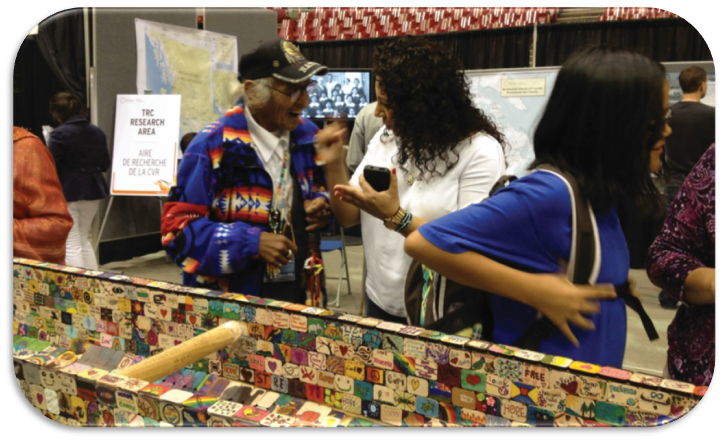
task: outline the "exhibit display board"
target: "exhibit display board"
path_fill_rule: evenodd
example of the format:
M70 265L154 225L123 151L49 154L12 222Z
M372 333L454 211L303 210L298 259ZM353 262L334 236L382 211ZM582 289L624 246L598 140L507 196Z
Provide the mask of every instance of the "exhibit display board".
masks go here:
M174 182L177 170L177 161L179 121L182 100L180 95L118 95L116 103L116 119L114 136L113 163L111 178L111 195L166 196Z
M507 174L523 176L530 172L526 169L534 160L533 138L535 129L553 89L559 67L494 70L474 70L465 72L469 80L474 104L496 123L504 135L508 144L505 153L507 164ZM684 68L694 65L699 66L706 70L708 77L708 91L701 103L711 106L715 106L715 70L712 62L676 62L674 63L662 63L666 70L666 76L670 85L670 106L681 100L683 95L678 82L678 76Z
M588 426L656 426L672 422L692 410L706 393L706 387L566 358L308 306L70 267L16 258L13 263L13 354L15 374L26 397L45 416L63 424L82 426L376 426ZM189 362L183 369L172 373L160 372L170 359L170 370Z

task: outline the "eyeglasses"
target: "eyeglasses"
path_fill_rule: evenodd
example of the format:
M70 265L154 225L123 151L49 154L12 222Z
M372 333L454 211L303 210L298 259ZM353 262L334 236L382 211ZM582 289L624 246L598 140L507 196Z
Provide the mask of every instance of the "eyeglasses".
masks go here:
M311 81L303 88L299 88L294 90L290 92L286 92L275 88L271 86L266 85L268 88L278 92L289 97L291 103L295 103L300 98L303 91L306 90L307 94L310 94L316 90L317 83L315 81Z

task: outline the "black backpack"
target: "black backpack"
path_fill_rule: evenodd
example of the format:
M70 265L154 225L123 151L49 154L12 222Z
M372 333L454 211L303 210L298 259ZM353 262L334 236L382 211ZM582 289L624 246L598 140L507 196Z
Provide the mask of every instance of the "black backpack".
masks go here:
M459 284L440 275L414 259L409 270L405 284L404 301L408 322L412 325L451 334L455 334L467 328L477 328L481 322L481 333L472 337L494 342L494 319L488 293ZM570 261L567 270L568 279L575 284L593 284L597 278L600 264L599 237L592 210L582 196L575 177L551 165L543 164L540 169L555 173L566 181L571 196L573 219L573 232ZM522 336L514 345L520 349L537 350L543 340L548 338L557 327L548 319L538 312L537 318ZM630 287L627 282L615 288L618 296L624 298L627 304L640 315L647 334L651 341L657 339L658 335L650 319L639 300L630 293ZM492 188L490 196L517 178L513 176L502 176Z

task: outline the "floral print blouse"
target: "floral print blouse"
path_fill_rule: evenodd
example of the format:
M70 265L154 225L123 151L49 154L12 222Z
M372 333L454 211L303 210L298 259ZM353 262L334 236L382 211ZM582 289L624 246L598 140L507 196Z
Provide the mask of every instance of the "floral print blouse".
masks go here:
M652 282L678 298L682 303L668 330L668 370L673 379L689 382L698 385L709 385L713 374L715 359L715 304L705 305L687 304L684 299L685 280L692 271L701 267L715 268L715 145L712 145L701 158L684 181L668 212L663 228L648 252L647 272Z

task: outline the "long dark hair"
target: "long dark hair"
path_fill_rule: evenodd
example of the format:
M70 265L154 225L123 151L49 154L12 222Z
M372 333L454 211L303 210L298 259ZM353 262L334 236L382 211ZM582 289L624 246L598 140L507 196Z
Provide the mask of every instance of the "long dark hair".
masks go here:
M454 148L463 140L479 132L484 132L503 144L505 139L497 127L482 111L473 105L468 84L461 63L448 47L421 37L407 36L391 40L375 50L375 74L388 100L388 107L394 112L394 126L398 139L399 151L395 159L400 168L407 173L406 165L409 160L422 173L421 178L443 175L457 164L459 157ZM439 162L445 165L443 171L438 169Z
M662 136L665 124L663 109L664 68L657 62L639 53L623 49L601 46L585 48L565 62L557 77L552 93L534 134L534 147L536 159L530 168L549 163L569 172L578 180L581 190L595 211L606 211L625 200L633 201L647 213L659 211L661 202L649 171L650 150Z
M51 117L63 123L65 123L70 117L78 115L85 116L87 115L87 111L84 105L77 95L69 92L59 92L51 97L49 109Z

